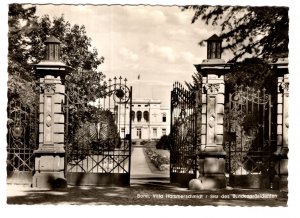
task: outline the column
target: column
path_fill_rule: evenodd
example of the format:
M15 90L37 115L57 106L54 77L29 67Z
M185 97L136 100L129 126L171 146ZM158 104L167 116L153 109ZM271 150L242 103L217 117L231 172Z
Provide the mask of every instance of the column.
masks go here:
M35 167L32 184L33 187L44 188L61 188L66 187L65 170L65 161L64 138L65 129L64 128L64 115L63 108L65 100L65 87L62 82L67 73L72 69L64 64L60 59L60 46L61 42L55 37L51 36L45 41L46 49L45 58L38 63L33 65L35 69L37 77L39 78L40 89L39 116L39 148L34 152L35 156Z
M225 165L225 157L226 153L223 149L223 128L224 106L224 93L225 89L224 84L224 75L208 74L203 77L202 92L202 110L201 112L202 116L201 120L201 140L200 151L198 154L199 160L198 162L199 176L198 180L200 180L202 184L202 189L226 188ZM197 125L199 129L200 125Z
M41 91L40 95L39 118L39 148L35 152L35 173L33 177L33 187L46 188L52 188L66 186L66 183L64 173L65 166L64 164L65 160L64 139L64 116L62 108L65 101L65 86L62 85L60 77L56 77L52 75L47 75L43 78L40 78L40 85Z
M203 77L202 82L201 93L202 93L198 102L203 107L197 107L198 111L197 126L197 145L198 149L197 158L198 178L190 181L189 185L190 189L199 190L204 189L208 190L213 189L220 189L226 187L225 167L225 159L226 153L223 149L223 128L225 93L224 76L231 66L224 61L221 56L222 50L222 40L215 34L208 39L207 40L207 59L204 59L202 63L195 66L197 70ZM199 114L201 114L201 118L199 118ZM200 128L202 132L198 132Z
M277 149L275 153L274 152L275 158L275 169L276 173L274 181L274 188L278 188L282 190L287 190L288 186L288 130L289 126L288 117L288 108L289 104L288 100L289 96L289 83L288 64L288 60L285 58L283 58L278 60L274 65L273 63L273 68L277 75Z

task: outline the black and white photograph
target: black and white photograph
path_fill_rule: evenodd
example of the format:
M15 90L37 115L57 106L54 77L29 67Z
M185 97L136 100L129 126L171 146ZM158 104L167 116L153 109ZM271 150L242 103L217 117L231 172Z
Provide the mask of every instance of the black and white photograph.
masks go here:
M151 206L155 208L172 206L181 207L192 206L200 211L202 207L210 206L221 207L247 207L288 208L291 193L290 154L296 145L289 135L296 124L290 110L292 103L289 98L296 100L294 91L289 89L289 82L295 72L290 70L291 29L290 22L295 22L290 15L291 7L288 3L252 5L208 2L177 3L98 3L9 2L5 4L3 16L7 17L4 52L5 73L3 132L3 170L6 206L47 205L92 205Z

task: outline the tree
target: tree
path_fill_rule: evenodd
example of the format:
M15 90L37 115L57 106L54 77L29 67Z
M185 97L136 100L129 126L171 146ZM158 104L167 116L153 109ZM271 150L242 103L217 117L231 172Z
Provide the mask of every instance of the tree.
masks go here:
M225 39L226 43L223 49L233 51L234 55L233 61L243 58L246 55L263 58L268 58L288 57L288 46L289 40L288 36L289 26L288 7L254 7L246 6L248 7L234 6L201 6L193 5L191 6L184 6L182 10L191 10L195 11L194 15L192 19L192 23L195 23L199 18L208 25L219 25L222 32L220 38ZM199 44L202 45L204 41L203 39Z
M190 82L185 82L186 87L187 85L188 90L193 91L197 91L201 89L202 85L202 75L199 73L194 73L194 75L192 75L192 80L191 84Z
M277 89L276 82L276 76L268 64L264 60L257 58L245 58L242 62L238 62L232 65L231 69L229 73L225 75L226 97L235 90L235 86L243 85L245 87L250 87L256 89L254 90L259 90L266 89L266 93L271 93L276 94Z
M171 138L171 136L169 135L163 135L156 144L156 149L159 149L170 150Z
M76 87L81 90L80 95L77 95L77 101L82 101L83 104L94 100L101 96L104 86L99 84L105 79L103 74L97 70L98 66L105 61L103 57L98 58L98 53L96 49L91 47L91 39L86 34L85 26L80 26L76 24L73 26L64 19L63 15L60 17L55 17L52 22L48 15L45 15L36 21L38 25L37 27L29 37L31 42L31 49L30 62L38 62L43 58L45 51L45 47L44 42L48 36L52 35L59 39L62 43L62 60L74 69L71 74L66 77L66 81L74 87Z
M56 17L52 19L47 14L40 18L35 15L35 7L26 8L22 5L18 4L11 4L9 7L9 32L8 36L9 42L9 52L8 56L9 64L8 71L9 75L8 86L8 94L9 100L14 99L19 99L28 105L33 105L34 101L33 99L36 93L35 86L36 80L31 65L33 63L37 63L44 58L45 48L44 41L51 35L57 37L62 43L62 60L74 69L72 73L66 77L68 90L76 87L80 92L73 92L73 97L80 107L76 109L80 109L83 115L91 107L86 107L87 103L94 100L103 95L103 90L105 87L102 82L103 82L104 75L96 69L104 61L104 57L98 57L98 53L96 49L91 47L91 39L86 34L85 26L80 26L76 24L72 26L69 22L65 21L64 16Z
M29 64L27 63L28 57L28 49L29 43L27 37L31 32L34 27L35 13L35 7L24 8L18 4L9 4L8 21L9 28L8 32L8 97L9 100L13 99L20 101L24 105L32 107L35 101L35 84L34 75Z

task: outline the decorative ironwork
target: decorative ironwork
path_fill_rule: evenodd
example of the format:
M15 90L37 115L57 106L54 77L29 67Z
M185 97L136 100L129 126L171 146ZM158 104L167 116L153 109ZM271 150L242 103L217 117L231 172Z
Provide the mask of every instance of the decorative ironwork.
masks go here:
M117 81L117 77L116 76L113 80L115 81L112 81L110 78L108 81L108 85L103 95L110 96L112 95L115 102L115 103L119 104L123 104L128 103L128 102L130 99L130 89L127 85L127 80L125 77L124 82L123 84L122 81L122 77L119 77L119 81ZM111 83L113 82L113 84Z
M171 182L175 182L186 183L192 178L196 178L196 94L193 92L185 90L183 86L180 83L176 82L173 86L173 90L171 92L171 136L172 140L170 148L170 172Z
M83 93L70 84L68 90L66 110L66 116L67 120L66 127L66 143L67 161L66 165L67 179L70 184L78 184L78 179L84 175L90 179L84 180L79 184L94 185L105 183L129 184L130 174L131 138L131 116L132 90L126 84L127 80L120 77L118 81L116 77L113 80L109 79L107 84L105 81L103 84L104 89L100 94L101 97L94 102L88 102L78 98ZM89 108L89 115L85 112Z
M225 126L227 129L227 135L225 143L225 149L227 153L227 168L231 177L250 175L269 175L270 168L271 154L272 149L271 138L271 95L267 94L265 88L261 91L246 87L236 87L235 92L229 95L229 112L225 118Z
M31 106L29 106L16 99L10 99L7 110L8 116L8 120L7 124L8 128L7 141L7 171L8 175L27 172L30 176L34 168L34 156L33 151L37 149L38 145L38 114L37 109L38 105L37 102L33 102Z

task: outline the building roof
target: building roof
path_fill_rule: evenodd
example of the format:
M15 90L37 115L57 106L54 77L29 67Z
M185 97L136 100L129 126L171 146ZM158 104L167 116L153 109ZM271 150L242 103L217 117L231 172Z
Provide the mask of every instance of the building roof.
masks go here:
M161 100L155 99L132 99L132 103L135 104L140 104L138 103L143 104L150 104L148 103L153 104L160 104L161 102Z

